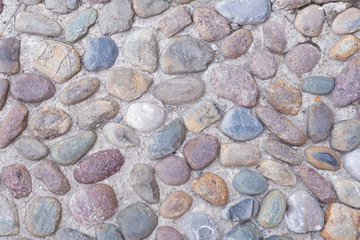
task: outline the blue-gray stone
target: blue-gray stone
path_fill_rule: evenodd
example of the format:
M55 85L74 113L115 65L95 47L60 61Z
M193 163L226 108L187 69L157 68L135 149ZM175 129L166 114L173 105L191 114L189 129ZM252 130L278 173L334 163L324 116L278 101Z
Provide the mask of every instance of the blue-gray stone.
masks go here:
M77 41L86 35L90 26L92 26L96 21L97 17L97 13L96 9L90 8L83 11L70 20L67 24L64 30L65 34L66 41L73 43Z
M331 93L334 88L335 85L334 78L325 76L311 76L313 77L308 77L303 80L302 89L302 91L308 93L316 95L326 95Z
M240 171L233 177L232 184L236 191L237 191L242 194L253 195L261 194L263 192L267 189L267 182L266 180L260 173L245 169Z
M230 21L242 25L246 25L250 24L254 25L262 23L266 21L270 17L271 9L270 0L226 0L219 2L215 5L215 9L223 16Z
M99 240L124 240L124 239L117 226L116 226L112 224L104 224L106 223L99 225L96 229L96 239Z
M58 230L57 229L54 239L59 240L94 240L96 239L92 237L85 234L74 229L68 228L62 228Z
M179 148L185 139L186 135L186 129L183 123L179 119L175 119L161 130L155 133L154 134L148 143L146 151L147 151L147 157L150 159L157 159L165 156L171 153Z
M313 158L322 162L324 162L332 166L337 167L338 167L339 164L336 158L330 154L326 152L319 152L317 153L312 154L312 155Z
M183 221L183 230L188 240L220 240L220 234L217 223L211 218L207 215L201 212L192 212L194 213L189 213L184 216Z
M263 130L263 126L258 119L251 115L251 111L249 109L242 107L238 107L228 111L225 115L221 123L221 131L227 136L235 140L244 141L250 140L255 138L261 134Z
M82 60L82 64L86 70L90 71L94 71L107 69L111 67L115 62L117 58L119 53L119 49L115 43L111 38L107 37L93 38L89 37L87 40L87 45L85 49L85 53Z
M239 223L239 224L232 228L232 230L225 235L224 240L262 240L263 238L262 234L258 227L254 224L253 223L248 221L248 222L243 223Z
M243 222L250 219L252 217L257 214L259 205L257 200L254 198L249 196L245 196L228 203L228 204L222 207L221 214L221 218L225 220L227 220Z
M14 202L6 198L4 195L0 194L0 236L8 236L15 235L19 234L20 230L18 216L16 208Z
M293 240L293 238L289 236L273 235L268 237L264 240Z

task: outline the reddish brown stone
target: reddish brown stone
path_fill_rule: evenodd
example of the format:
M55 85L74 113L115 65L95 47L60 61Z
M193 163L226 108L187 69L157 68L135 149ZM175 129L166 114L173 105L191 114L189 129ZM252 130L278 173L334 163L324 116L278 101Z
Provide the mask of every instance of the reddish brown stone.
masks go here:
M231 34L227 37L224 40L221 45L220 51L221 53L224 57L234 59L232 58L237 58L246 53L247 49L248 50L252 43L253 39L252 35L250 31L245 29L240 29Z
M56 164L53 161L47 160L37 165L34 171L34 176L41 181L47 186L48 190L54 193L55 194L61 195L65 195L70 189L71 188L69 183L67 179Z
M70 197L69 204L70 211L75 220L81 223L89 225L97 224L111 217L115 214L118 204L116 196L113 188L108 185L104 184L94 184L81 189L76 192Z
M191 190L198 195L204 199L218 206L220 206L226 204L228 200L228 195L227 186L224 180L222 179L217 175L209 172L204 172L201 176L197 177L192 181L191 186Z
M288 68L295 74L300 75L302 74L310 71L316 66L320 59L320 53L318 49L310 44L300 44L291 49L286 55L285 60L285 62Z
M323 177L318 173L312 169L303 165L299 165L294 167L295 172L301 180L302 182L308 190L314 194L321 202L327 204L335 201L336 197L336 194L329 182Z
M175 219L180 217L184 215L185 213L190 207L192 203L192 197L186 193L182 191L176 191L167 196L167 197L161 205L160 208L160 215L164 217L165 218L171 219Z
M256 49L249 55L248 60L248 65L251 72L254 75L258 78L262 80L265 80L274 77L277 71L277 62L273 54L263 49Z
M272 51L280 53L283 51L287 44L287 39L285 29L285 24L280 23L278 22L270 21L266 21L262 26L263 35L264 41L264 45Z
M8 91L10 83L8 79L2 78L0 78L0 110L2 109L5 104L5 103L7 99Z
M77 167L74 171L74 176L75 180L81 183L95 183L103 180L111 176L120 170L121 167L124 163L124 158L119 149L108 149L106 150L102 150L98 152L84 158Z
M2 168L1 179L5 186L6 186L13 197L18 198L26 197L31 193L32 189L32 182L31 177L29 173L23 164L13 164Z
M180 233L175 229L169 226L164 226L159 228L156 234L156 240L184 240L184 239Z
M25 129L27 125L28 110L25 106L21 104L17 104L9 113L5 118L0 127L0 149L2 149L6 147Z
M281 139L287 143L292 145L299 146L306 144L306 137L304 133L296 126L288 120L280 115L275 111L267 107L261 107L256 108L257 117L258 116L262 122L266 125L269 130Z

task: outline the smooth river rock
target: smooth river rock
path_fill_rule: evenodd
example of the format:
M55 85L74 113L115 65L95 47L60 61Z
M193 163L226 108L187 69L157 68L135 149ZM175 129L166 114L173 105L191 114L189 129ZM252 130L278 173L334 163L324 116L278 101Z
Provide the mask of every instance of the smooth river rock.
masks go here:
M170 155L159 161L155 166L155 172L156 174L165 184L175 186L184 184L189 180L190 176L190 170L189 166L184 158L179 157L175 155Z
M14 144L15 148L25 157L28 159L33 160L37 160L45 158L48 154L48 149L46 145L39 140L35 138L31 137L20 137Z
M175 219L179 218L184 215L191 206L191 205L193 201L191 196L186 193L182 191L175 191L167 196L163 203L161 205L159 211L160 215L165 218L170 219Z
M196 240L201 239L212 240L216 240L220 239L221 234L220 234L218 226L216 222L209 216L204 213L200 212L192 212L185 215L182 221L183 229L184 233L188 240Z
M68 105L73 105L83 101L91 96L99 89L100 85L100 81L99 79L94 77L89 77L91 78L85 78L69 85L63 90L60 93L59 98L61 102L62 103Z
M359 23L360 17L360 9L358 8L353 7L347 9L336 16L331 25L331 28L334 33L338 34L338 35L351 33L356 32L360 30L360 21Z
M44 5L45 3L45 8L46 8L56 13L63 14L64 14L68 13L77 9L79 5L79 1L77 0L43 0Z
M337 122L334 124L331 132L330 141L330 146L334 149L343 152L348 152L354 150L360 143L360 121L356 119L347 119L349 120L344 120Z
M66 41L70 43L74 43L81 39L82 38L87 34L89 28L96 22L98 14L97 15L97 10L93 8L90 8L83 11L76 15L68 21L64 29Z
M239 57L246 53L247 51L250 47L253 41L253 37L251 31L244 29L239 29L231 34L227 37L225 38L221 44L220 51L222 55L226 58L234 59Z
M340 169L341 167L341 162L339 158L336 153L329 148L324 146L310 146L312 147L308 147L303 151L305 152L306 160L315 167L319 169L330 170L335 171Z
M169 240L167 239L176 240L184 240L183 236L175 229L169 226L163 226L159 228L156 234L156 240Z
M5 104L7 99L8 93L9 88L10 84L9 80L5 78L0 78L0 111L1 111Z
M14 198L21 198L26 197L31 193L32 189L32 181L30 173L28 171L23 164L17 163L15 164L9 165L2 168L1 175L0 173L2 183L4 184Z
M240 239L240 240L244 239L258 240L262 240L263 238L262 234L260 230L256 225L249 221L246 222L237 224L227 233L226 234L224 239L229 240L236 239Z
M360 168L360 160L359 162L360 156L360 148L358 148L344 155L342 158L343 165L349 174L355 178L360 181L360 172L358 171Z
M228 203L224 206L222 207L221 212L221 216L220 214L221 219L226 220L242 222L248 220L257 214L259 206L259 205L258 201L254 198L249 196L243 196L239 198Z
M333 45L329 51L329 58L334 59L341 61L345 61L357 52L360 48L360 41L356 36L352 35L346 35L340 39Z
M56 232L55 237L58 239L64 239L81 240L94 240L96 239L79 231L71 228L59 228Z
M281 22L277 22L269 20L262 24L262 29L264 41L264 45L269 49L272 51L279 53L283 52L287 44L287 37L285 29L285 24Z
M310 71L316 66L320 59L321 55L318 49L312 45L305 43L307 44L302 44L298 45L293 48L286 54L285 58L285 62L290 71L297 75L300 75Z
M263 142L262 147L263 150L267 153L273 157L289 164L296 165L301 163L304 159L300 153L296 150L287 145L274 140L268 139L267 140Z
M259 172L265 177L269 179L275 183L276 184L283 186L293 186L296 184L297 180L296 176L288 166L289 165L285 165L273 160L263 160L259 163L258 168Z
M19 234L20 230L18 215L16 207L13 201L8 199L7 197L1 194L0 195L0 236L10 236Z
M260 157L260 150L257 146L245 143L227 143L225 144L221 144L220 151L220 163L225 166L228 167L248 167L252 166L256 164Z
M166 37L169 38L176 34L186 27L192 23L192 20L190 15L181 4L180 6L175 7L164 14L161 19L157 22L156 26L156 30Z
M342 202L351 207L358 208L360 208L360 182L357 181L352 179L335 179L332 183L336 192L338 199Z
M157 15L161 13L167 9L170 5L171 2L166 0L134 0L133 3L133 7L136 14L137 15L141 18L146 18Z
M302 87L302 91L308 93L316 95L326 95L331 93L334 88L335 84L334 82L334 78L325 76L312 76L304 79L303 80Z
M259 173L251 170L245 169L242 170L235 174L232 180L232 184L235 190L240 193L242 194L251 195L257 195L263 193L267 188L267 182L265 178Z
M251 73L256 77L262 80L270 79L270 78L274 77L276 73L278 68L278 64L273 54L268 51L264 49L259 48L250 53L247 63Z
M105 223L100 225L96 228L96 239L99 240L124 240L123 236L122 235L118 229L118 227L112 224L109 224Z
M14 37L9 37L11 38L2 38L0 41L0 73L11 75L16 73L19 72L20 68L20 40Z
M131 183L131 185L134 191L143 199L147 202L151 204L158 203L160 199L160 192L155 176L155 172L153 168L149 165L141 163L136 163L138 164L135 164L130 173Z
M108 142L119 148L125 148L123 149L131 148L137 146L140 142L140 140L137 134L133 130L126 126L118 123L112 122L108 122L103 128L103 133Z
M298 13L293 24L296 30L301 33L305 35L310 37L314 37L321 33L321 32L325 19L324 13L320 6L315 4L313 4L304 8L300 11Z

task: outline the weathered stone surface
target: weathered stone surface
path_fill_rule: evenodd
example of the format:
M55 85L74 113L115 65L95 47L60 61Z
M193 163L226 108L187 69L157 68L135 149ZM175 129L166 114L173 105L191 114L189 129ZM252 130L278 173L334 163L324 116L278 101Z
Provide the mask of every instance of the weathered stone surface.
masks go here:
M222 207L221 214L221 219L235 221L243 222L250 219L251 218L257 214L259 205L258 201L254 198L249 196L244 196L242 197L230 202L224 206Z
M360 98L360 73L359 75L360 69L360 54L356 54L353 58L350 59L348 63L339 74L335 77L335 87L330 96L333 103L335 107L344 107L350 104Z
M296 9L309 4L311 3L311 0L280 0L276 0L275 5L279 7L280 8L287 10Z
M8 91L10 83L8 79L2 78L0 78L0 110L2 110L2 109L5 104L7 99Z
M38 48L33 55L33 66L40 72L44 74L53 80L57 83L63 83L70 79L73 76L80 71L81 67L80 57L79 54L74 47L68 45L61 42L50 40L43 40Z
M2 149L8 146L26 127L27 126L28 110L25 106L21 104L16 104L18 105L15 105L2 122L0 128L0 149Z
M323 102L319 102L312 105L308 107L307 112L307 134L314 143L317 143L326 140L330 134L331 129L333 124L333 116L332 112Z
M27 103L39 103L47 100L51 98L55 95L56 90L54 85L51 81L46 78L36 74L29 73L25 73L16 76L11 82L10 91L13 97L18 100Z
M356 36L352 35L346 35L339 40L333 45L329 51L329 58L335 59L341 61L345 61L350 57L356 53L360 48L360 41Z
M350 120L345 120L337 122L334 124L331 132L330 140L330 144L333 149L343 152L348 152L354 150L360 143L360 121L356 119L348 119Z
M255 195L260 194L266 190L267 188L267 182L266 180L260 173L256 172L246 169L244 169L235 174L232 180L232 184L235 190L240 193L242 194L251 195Z
M164 36L168 38L176 34L189 25L192 21L191 17L184 8L184 7L180 5L170 10L157 22L156 26L156 30L158 31Z
M213 10L208 8L201 7L194 9L193 15L193 19L195 28L202 38L206 40L207 41L216 41L222 39L222 38L230 33L230 28L226 21L221 17Z
M306 7L299 12L296 17L294 23L293 23L296 30L303 34L307 36L314 37L318 35L321 31L325 20L324 13L319 5L318 5L313 4Z
M256 110L257 115L260 119L267 127L274 134L287 143L292 145L299 146L304 145L306 141L306 137L304 133L295 125L285 118L273 110L267 107L260 106Z
M360 160L359 162L360 156L360 148L358 148L344 155L342 158L343 165L349 174L358 180L360 180L360 172L358 171L360 168Z
M53 234L57 229L60 222L61 214L62 209L61 204L56 198L50 197L43 197L39 196L32 200L31 204L27 208L25 215L25 222L27 230L33 235L37 237L46 237Z
M258 240L262 240L263 238L262 234L260 230L256 225L249 221L248 221L244 223L240 223L233 227L230 232L229 232L225 235L225 239L245 239Z
M286 207L286 199L282 192L279 190L275 189L268 192L262 200L260 204L259 212L258 213L256 219L256 221L261 227L266 228L273 228L277 226L282 220L285 213Z
M171 39L165 47L160 57L160 65L163 71L167 74L178 74L185 73L198 72L206 70L208 64L213 61L214 57L210 50L206 45L199 41L194 38L187 36L178 36Z
M104 6L99 16L98 21L100 28L101 33L104 35L110 35L125 31L131 28L133 20L134 12L132 8L131 2L128 0L114 0Z
M113 100L102 98L100 98L87 103L77 108L77 113L78 123L81 128L86 129L93 129L109 120L113 118L118 114L119 110L119 106L117 102Z
M35 167L33 173L36 178L45 184L49 191L50 191L55 194L60 195L64 195L69 191L71 187L67 179L56 164L52 161L50 160L46 160Z
M14 23L14 26L17 31L24 33L41 35L45 36L56 37L60 35L62 30L61 31L61 26L55 21L42 15L38 13L35 13L23 11L16 15Z
M359 235L358 230L360 223L360 212L345 205L337 203L332 203L327 207L325 215L325 224L324 228L320 232L322 237L326 239L337 240L348 240L357 239Z
M37 139L32 137L20 137L14 144L15 148L25 157L28 159L33 160L37 160L45 158L48 154L48 149L46 145Z
M321 54L317 48L310 44L300 44L291 49L286 55L285 60L285 62L288 68L295 74L300 75L302 74L310 71L316 66L320 59Z
M293 186L295 185L297 181L296 176L292 171L287 165L284 165L272 160L264 160L259 163L258 169L261 174L275 183L282 186Z
M54 161L58 164L65 166L75 164L83 156L87 153L94 144L97 138L96 132L90 131L84 131L78 134L61 140L57 142L50 147L50 153Z
M98 182L103 180L111 176L120 170L121 166L125 163L124 158L119 149L106 149L106 150L102 150L95 153L82 159L82 160L74 170L74 179L79 182L89 184Z
M272 51L279 53L283 51L287 44L287 38L285 30L285 24L279 22L271 21L266 21L266 22L262 24L262 29L264 41L264 45Z
M215 65L211 66L205 74L204 79L206 82L210 82L213 91L219 96L232 101L237 104L244 107L251 107L256 106L259 95L259 91L256 82L250 74L244 70L239 66L224 64L219 65Z
M176 219L184 215L190 207L193 201L191 196L186 193L182 191L175 191L167 196L163 203L161 204L159 212L162 217L170 219Z
M170 5L170 1L164 0L133 0L133 7L136 14L137 15L141 18L146 18L157 15L161 13L167 9Z
M324 214L318 202L307 192L303 190L299 190L290 195L287 202L287 210L285 214L285 220L284 218L285 223L290 230L296 233L305 233L314 231L318 231L322 229L324 224Z
M342 34L346 34L356 32L360 30L360 9L353 7L346 10L337 15L331 25L331 28L333 32L340 35Z
M146 71L151 73L155 71L158 65L158 48L156 38L154 34L148 29L138 29L128 35L124 43L124 55L127 61L133 66L141 70Z
M94 77L89 77L91 78L85 78L79 81L73 83L69 85L60 93L59 98L61 102L62 103L68 105L73 105L85 100L91 96L99 89L100 85L100 81L99 79Z
M110 122L103 127L103 133L105 137L108 141L109 142L115 146L121 148L129 148L137 146L140 142L140 140L136 133L133 130L126 126L118 123Z
M94 240L96 239L85 234L74 229L68 228L61 228L57 230L55 236L58 239L63 239L80 240Z
M97 224L113 216L117 209L118 205L117 198L113 189L113 188L108 185L104 184L97 184L88 186L77 191L70 197L69 202L69 208L71 213L75 220L81 223L89 225Z
M77 9L78 7L78 0L44 0L43 3L44 3L46 8L56 13L63 14L68 13Z
M334 82L334 78L325 76L312 76L304 79L302 85L302 91L305 92L316 95L326 95L331 93L334 88L335 83Z
M156 129L161 126L165 119L165 110L160 107L156 104L151 103L147 102L140 102L142 103L137 102L130 105L127 112L125 119L129 126L137 130L142 131L151 131Z
M114 68L110 70L110 72L107 77L106 84L106 90L113 95L118 98L125 101L130 101L134 100L138 98L147 91L152 82L151 78L137 71L128 68L118 67L119 68Z
M262 80L265 80L274 77L277 71L278 65L277 67L277 62L273 54L264 49L256 49L249 55L247 64L252 74L256 77Z
M207 201L214 204L214 205L219 206L226 204L228 200L228 194L227 187L225 181L215 174L210 172L206 172L201 175L202 176L197 177L192 181L191 186L191 190L198 195Z
M291 164L295 165L299 164L303 161L303 157L302 156L299 152L292 148L282 143L278 142L274 140L267 139L267 140L263 142L262 147L263 150L267 153L273 157L289 164Z
M159 228L156 234L156 240L169 240L167 239L176 240L184 240L183 236L175 229L169 226L164 226Z
M267 240L294 240L293 238L289 236L277 235L272 235L264 239Z
M350 179L337 179L332 182L332 183L336 192L338 199L342 202L346 204L351 207L358 208L360 208L360 183L357 181Z
M11 75L17 73L20 69L20 42L17 38L13 37L9 37L11 38L2 38L0 41L0 73L7 74Z
M220 239L221 233L220 235L219 229L217 224L214 220L204 213L200 212L193 212L185 215L182 222L183 228L183 230L188 240L195 240L200 239L215 240Z
M52 139L60 136L64 134L71 128L72 124L72 120L70 116L64 111L60 109L50 106L44 106L39 109L30 117L29 122L29 129L32 135L41 139Z
M252 166L256 164L260 157L260 151L258 147L257 146L245 143L229 143L225 144L221 144L220 151L220 160L221 164L227 167L247 167Z
M123 236L122 235L116 226L112 224L107 224L106 223L99 225L96 229L96 239L99 240L124 240Z
M328 181L317 172L314 170L304 165L300 165L294 167L295 172L307 189L317 197L320 202L327 204L335 201L336 197L336 195L332 187Z
M297 115L301 107L302 103L302 96L300 91L292 86L285 83L285 79L283 78L271 84L265 89L267 94L266 99L275 109L281 113L291 115Z
M153 168L146 164L138 163L136 164L135 164L130 173L131 181L131 185L134 191L143 199L147 202L152 204L157 203L159 202L160 198L160 192L155 176L155 172Z
M205 100L203 101L198 103L183 113L183 118L186 128L191 131L196 132L200 132L204 129L220 119L221 117L220 109L218 107L213 101L209 100Z
M253 39L251 32L251 31L244 29L240 29L227 36L224 40L221 45L220 50L221 53L224 57L234 59L232 58L237 58L246 53L247 49L248 50L252 43Z
M26 197L31 193L32 189L32 182L31 177L29 173L23 164L13 164L2 168L1 175L0 173L2 183L6 186L12 196L16 198L21 198Z
M150 235L154 230L158 222L158 218L151 208L147 205L141 202L137 202L120 211L120 212L117 216L117 220L119 228L125 239L143 239Z
M242 25L246 25L251 24L256 25L265 22L269 18L271 11L271 6L269 0L235 0L237 1L229 0L225 0L220 2L216 3L215 8L220 14L230 21Z
M203 95L205 91L205 87L203 82L197 78L191 77L187 77L183 78L175 78L167 80L155 86L152 93L157 99L166 104L175 105L179 105L196 101Z
M204 134L196 137L192 139L184 146L183 153L186 160L192 169L197 170L201 170L209 166L213 162L214 162L217 157L219 153L220 147L219 142L217 138L211 135Z
M179 119L175 119L159 131L153 134L148 143L146 150L146 154L149 159L157 159L165 156L173 152L179 148L182 144L185 139L186 135L186 129L183 123Z
M98 71L107 69L114 65L119 54L119 50L115 42L111 38L103 36L104 37L95 38L87 37L87 45L85 49L85 53L82 59L82 64L85 69L89 71Z
M17 212L16 207L13 201L8 199L8 198L1 194L0 195L0 236L10 236L19 234L20 230L19 221Z
M174 186L179 185L185 184L189 179L190 177L190 169L185 159L177 156L175 155L170 155L157 163L154 168L155 168L156 175L162 180L165 184Z

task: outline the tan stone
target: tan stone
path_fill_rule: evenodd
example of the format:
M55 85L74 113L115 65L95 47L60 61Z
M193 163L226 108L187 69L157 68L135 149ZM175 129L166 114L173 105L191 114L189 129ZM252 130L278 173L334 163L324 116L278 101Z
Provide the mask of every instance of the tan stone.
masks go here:
M350 57L356 53L360 48L360 41L356 36L352 35L347 35L343 37L332 46L329 52L329 58L336 59L336 60L345 61Z
M220 163L227 167L247 167L252 166L256 164L260 157L260 151L258 147L250 144L244 143L229 143L225 144L221 144L220 158Z
M175 219L180 217L185 214L185 213L190 207L192 203L192 197L188 194L182 191L176 191L167 196L167 197L161 205L160 208L160 215L164 217L165 218L171 219Z
M315 167L319 169L330 170L335 171L340 169L341 167L341 162L339 158L334 151L327 147L323 146L311 146L313 147L309 147L304 150L306 158L307 161Z
M284 186L293 186L296 184L297 180L296 176L292 171L287 165L284 165L272 160L264 160L259 163L258 169L261 174L272 181L276 184Z

